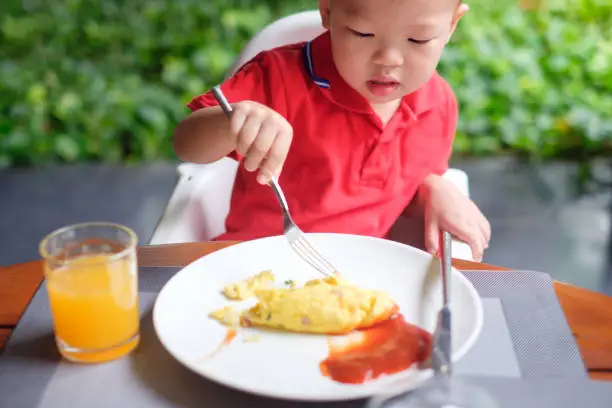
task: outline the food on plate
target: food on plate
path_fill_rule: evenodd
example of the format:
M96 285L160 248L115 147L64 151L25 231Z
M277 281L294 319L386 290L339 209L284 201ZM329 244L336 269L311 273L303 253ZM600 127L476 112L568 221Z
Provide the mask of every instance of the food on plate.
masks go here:
M228 305L220 309L213 311L209 316L217 320L222 323L222 324L231 328L236 328L240 327L241 319L241 313L232 306Z
M382 322L370 328L341 337L328 337L329 356L319 364L322 374L337 382L352 384L360 384L384 375L394 374L405 370L416 364L421 364L429 359L432 338L431 334L423 329L407 322L402 315L396 314L392 318Z
M252 296L257 297L257 304L241 312L230 305L214 311L209 316L230 328L221 349L234 338L239 327L257 327L292 332L333 335L328 338L329 356L319 363L320 373L336 382L350 384L360 384L384 375L397 373L429 359L432 338L431 334L417 326L407 322L401 314L395 301L385 292L361 288L351 283L339 275L308 281L301 288L292 280L284 281L284 285L274 287L275 278L271 271L264 271L246 280L225 286L224 292L229 299L242 300ZM243 335L244 342L258 342L261 338L255 333Z
M258 299L257 304L241 313L239 321L241 326L253 326L293 332L328 334L341 334L373 326L377 323L387 320L397 313L398 307L392 298L383 291L363 289L350 283L340 276L336 275L328 278L311 280L302 287L286 288L256 288L252 291ZM235 322L234 317L228 317L229 313L227 307L213 312L209 315L227 326L227 321Z
M247 333L242 335L243 341L243 342L248 343L256 343L260 341L261 341L261 337L259 334L255 333Z
M228 284L223 289L223 293L225 297L231 300L243 300L253 296L256 291L272 287L275 281L275 275L270 271L263 271L243 281Z
M269 289L256 292L258 303L242 315L246 324L294 332L300 332L330 334L340 334L367 327L388 319L398 311L397 306L391 297L384 292L359 288L336 275L328 278L309 281L303 287L291 289Z
M292 288L296 288L298 285L296 281L292 280L287 280L284 282L287 287Z
M213 358L232 342L236 337L238 333L236 329L228 329L224 338L221 344L211 353L197 359L198 362L208 360Z

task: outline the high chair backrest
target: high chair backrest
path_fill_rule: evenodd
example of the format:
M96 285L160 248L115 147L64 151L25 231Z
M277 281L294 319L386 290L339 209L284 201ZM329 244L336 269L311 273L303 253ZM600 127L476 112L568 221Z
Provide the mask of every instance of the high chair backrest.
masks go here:
M253 37L245 46L227 73L227 77L231 76L245 63L262 51L278 47L284 45L311 40L326 30L322 26L319 10L311 10L290 15L279 19L264 28Z
M229 158L224 158L214 163L206 164L183 163L178 166L179 180L163 215L159 221L149 244L203 241L211 239L225 231L225 219L229 211L230 199L238 163ZM262 51L284 45L312 39L324 31L318 10L297 13L278 19L262 29L244 47L225 76L230 77L243 65Z

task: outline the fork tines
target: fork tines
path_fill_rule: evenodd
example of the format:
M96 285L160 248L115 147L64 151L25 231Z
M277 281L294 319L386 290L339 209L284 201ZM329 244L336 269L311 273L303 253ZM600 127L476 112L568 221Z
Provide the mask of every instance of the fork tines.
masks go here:
M290 241L290 245L299 256L320 272L329 277L336 273L336 269L311 245L301 232L296 238Z

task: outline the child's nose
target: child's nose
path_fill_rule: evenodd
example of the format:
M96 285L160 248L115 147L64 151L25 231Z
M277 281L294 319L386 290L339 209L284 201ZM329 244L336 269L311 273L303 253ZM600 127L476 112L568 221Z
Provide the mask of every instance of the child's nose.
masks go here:
M389 46L385 46L378 49L373 56L373 63L377 65L395 67L403 65L404 61L402 53L397 48Z

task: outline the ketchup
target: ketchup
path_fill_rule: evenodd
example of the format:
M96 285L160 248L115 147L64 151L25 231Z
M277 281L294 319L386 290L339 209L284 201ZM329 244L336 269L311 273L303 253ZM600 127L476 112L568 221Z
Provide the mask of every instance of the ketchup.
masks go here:
M233 329L228 329L224 338L221 344L211 353L203 357L198 358L197 361L201 361L209 359L213 357L219 353L223 348L227 346L234 340L237 335L237 330Z
M335 343L333 338L328 339L329 351L329 356L320 363L321 372L326 376L337 382L351 384L360 384L383 375L396 373L407 369L416 363L420 364L429 358L432 337L430 333L419 327L409 323L399 314L366 330L361 330L354 334L358 341L351 341L349 336L349 343L343 346Z
M231 329L227 331L226 335L222 344L222 346L227 345L236 337L237 333L238 332L234 329Z

